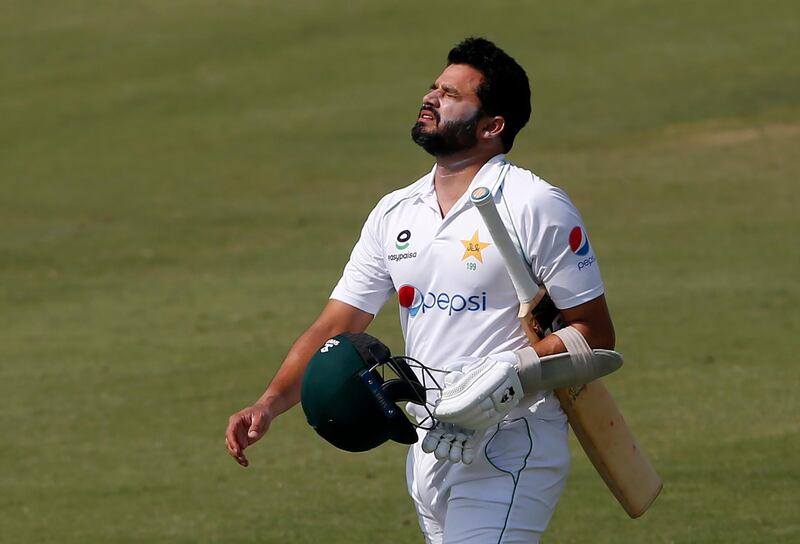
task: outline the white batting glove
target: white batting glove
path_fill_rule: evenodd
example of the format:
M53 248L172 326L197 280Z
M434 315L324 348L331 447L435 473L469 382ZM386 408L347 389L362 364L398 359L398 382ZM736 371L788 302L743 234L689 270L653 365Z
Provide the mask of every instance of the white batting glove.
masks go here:
M446 376L441 398L433 413L437 420L469 429L483 430L498 423L516 406L524 395L515 364L485 356L465 369L466 372L454 371Z
M428 431L421 445L423 451L427 453L433 453L438 460L448 460L454 463L462 462L467 465L473 462L478 439L474 432L449 423L438 422L434 428Z

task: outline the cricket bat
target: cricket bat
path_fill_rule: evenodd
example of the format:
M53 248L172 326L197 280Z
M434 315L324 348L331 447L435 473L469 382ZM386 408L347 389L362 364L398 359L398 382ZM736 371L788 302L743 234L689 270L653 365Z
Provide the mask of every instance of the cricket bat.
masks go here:
M610 490L631 518L636 518L642 515L654 501L663 487L660 477L628 426L615 402L601 380L597 379L584 385L555 390L556 394L574 432L586 454ZM504 262L520 301L519 319L525 332L532 344L542 339L559 314L545 288L536 284L527 265L518 252L499 215L491 192L486 187L478 187L471 193L470 198L477 208Z

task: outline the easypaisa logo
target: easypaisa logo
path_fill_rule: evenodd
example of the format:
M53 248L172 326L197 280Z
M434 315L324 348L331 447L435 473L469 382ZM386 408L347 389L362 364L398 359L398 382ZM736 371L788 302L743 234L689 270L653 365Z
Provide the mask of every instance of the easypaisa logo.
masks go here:
M407 229L401 231L397 236L395 246L397 250L402 251L408 248L410 244L411 232Z
M411 231L407 229L404 229L397 235L395 243L395 248L400 251L403 251L409 248L411 244ZM405 253L390 254L386 256L389 261L401 261L407 259L412 259L417 257L417 252L403 252Z
M409 316L413 318L420 314L439 311L446 312L448 316L462 312L481 312L487 310L487 293L484 291L477 295L470 295L429 292L425 293L411 285L403 285L398 290L398 299L400 306L408 310Z

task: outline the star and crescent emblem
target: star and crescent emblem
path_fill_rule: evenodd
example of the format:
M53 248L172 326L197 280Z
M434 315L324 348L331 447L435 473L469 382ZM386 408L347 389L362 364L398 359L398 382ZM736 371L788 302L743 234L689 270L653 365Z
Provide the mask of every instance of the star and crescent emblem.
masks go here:
M462 257L462 261L472 257L476 258L479 262L483 263L481 251L491 245L490 243L479 241L479 232L477 229L470 240L460 240L465 249L465 251Z

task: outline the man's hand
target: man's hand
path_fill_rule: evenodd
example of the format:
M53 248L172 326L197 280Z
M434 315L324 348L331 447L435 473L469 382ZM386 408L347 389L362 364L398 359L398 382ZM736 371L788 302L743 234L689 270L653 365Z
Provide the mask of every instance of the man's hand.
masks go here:
M230 417L225 435L226 446L229 453L241 466L247 467L249 462L244 453L245 448L258 441L267 431L270 425L272 417L263 404L257 403L252 406L238 412Z
M460 371L452 372L446 376L442 396L433 413L434 417L440 421L454 424L467 429L483 430L499 422L517 405L524 394L515 365L499 358L515 360L512 352L504 353L497 358L490 356L479 360Z

